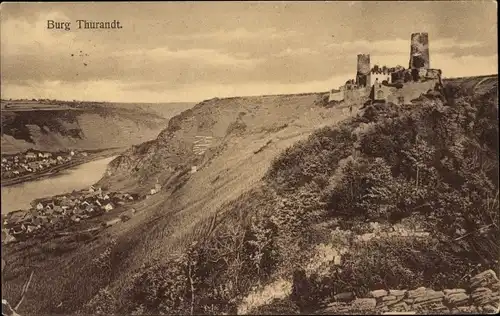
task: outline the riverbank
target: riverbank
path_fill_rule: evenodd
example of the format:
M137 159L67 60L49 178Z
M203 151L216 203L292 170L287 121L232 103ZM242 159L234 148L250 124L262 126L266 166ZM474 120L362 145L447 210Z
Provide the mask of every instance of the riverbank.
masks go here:
M118 148L113 148L101 150L87 151L90 154L86 157L79 157L72 160L63 164L55 166L54 167L39 173L25 175L23 176L11 179L6 179L1 181L1 188L6 187L26 182L37 180L44 178L51 177L56 175L60 172L89 162L110 157L117 156L127 148L124 147L116 147Z

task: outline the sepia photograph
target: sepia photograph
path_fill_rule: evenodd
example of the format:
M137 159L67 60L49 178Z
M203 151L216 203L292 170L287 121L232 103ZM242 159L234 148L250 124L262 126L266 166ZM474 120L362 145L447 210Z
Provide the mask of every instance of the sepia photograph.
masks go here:
M2 316L73 315L440 315L497 314L500 310L500 235L497 1L202 1L108 2L4 2L0 3L1 179L1 280Z

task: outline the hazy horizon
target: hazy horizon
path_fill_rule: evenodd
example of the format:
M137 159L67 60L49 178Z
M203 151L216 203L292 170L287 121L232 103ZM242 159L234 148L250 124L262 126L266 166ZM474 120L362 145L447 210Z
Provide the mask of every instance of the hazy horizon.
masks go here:
M429 32L431 68L442 68L444 78L497 74L497 28L496 1L460 2L441 2L185 2L137 3L1 3L1 81L2 99L49 99L128 103L157 103L198 102L216 97L311 93L326 91L337 87L355 76L357 53L370 53L372 64L408 67L411 32ZM112 30L77 30L75 21L79 19L98 21L119 20L123 28ZM71 31L47 29L47 20L71 21Z

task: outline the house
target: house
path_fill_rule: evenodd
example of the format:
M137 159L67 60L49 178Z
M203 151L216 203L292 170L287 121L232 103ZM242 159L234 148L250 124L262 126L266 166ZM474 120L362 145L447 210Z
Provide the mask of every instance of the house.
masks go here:
M11 236L12 234L13 236L22 234L24 231L23 227L25 226L23 225L16 225L16 226L11 228L10 232Z
M54 213L59 214L61 214L63 211L62 207L58 206L54 206L53 211L54 209Z
M2 158L2 163L7 163L7 159L6 158Z
M157 190L155 189L151 189L150 192L151 195L153 195L157 193Z
M91 192L91 193L96 191L96 190L94 186L90 186L89 190L87 191Z
M70 199L64 198L66 199L61 200L60 205L64 207L63 208L66 206L71 206L72 202Z
M71 156L74 156L75 154L74 150L73 152L72 150L70 153Z
M110 198L108 194L104 195L105 196L101 199L105 200L109 200Z
M81 154L82 156L86 157L89 155L85 152L82 152Z
M1 241L4 245L5 244L12 242L16 240L14 236L11 235L6 229L2 229L1 236Z
M26 226L23 224L19 224L11 228L10 233L13 235L19 235L24 233L26 229Z
M112 204L110 203L109 203L104 206L104 210L107 212L113 210L114 208Z
M161 189L163 187L158 183L156 185L155 183L155 188L158 193Z
M72 215L74 216L71 216L71 220L75 222L80 222L80 218L76 215Z
M15 224L20 223L26 218L27 214L27 212L23 210L18 210L8 213L7 217L6 217L9 222Z
M30 160L35 159L37 158L37 154L33 152L28 152L25 156L26 159Z

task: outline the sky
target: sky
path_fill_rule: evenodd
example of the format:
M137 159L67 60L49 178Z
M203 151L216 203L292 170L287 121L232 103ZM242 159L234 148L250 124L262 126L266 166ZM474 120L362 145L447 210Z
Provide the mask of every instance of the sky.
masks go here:
M411 32L429 32L430 68L441 68L445 77L497 74L497 5L495 1L473 1L401 2L331 2L315 1L293 2L160 2L138 3L2 3L0 8L1 24L1 98L44 98L66 100L133 102L195 102L217 97L329 91L355 76L357 53L370 53L372 64L408 67ZM122 29L77 29L78 19L93 21L120 21ZM71 30L47 28L47 20L71 22Z

